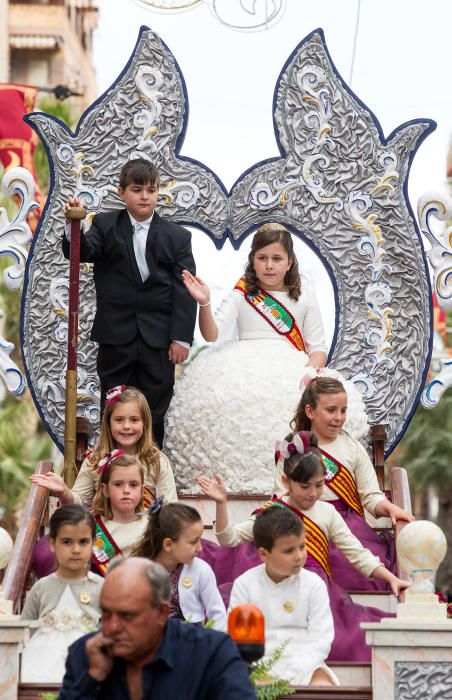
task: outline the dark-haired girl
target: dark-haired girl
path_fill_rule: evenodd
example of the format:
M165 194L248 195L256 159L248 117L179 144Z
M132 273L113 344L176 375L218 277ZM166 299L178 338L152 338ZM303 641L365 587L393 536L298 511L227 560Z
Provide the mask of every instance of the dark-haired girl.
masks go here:
M182 503L171 503L164 505L160 497L151 507L149 515L149 522L141 540L132 555L148 558L158 562L166 568L170 575L172 591L170 617L182 619L193 623L212 621L215 629L225 631L226 627L226 610L218 590L214 573L209 565L196 556L202 550L201 537L204 529L200 515L196 509Z
M311 432L303 431L291 434L284 440L277 444L276 459L284 458L283 481L288 494L280 498L275 497L265 507L288 507L303 520L306 530L307 560L305 568L315 572L327 583L335 625L335 636L329 660L358 661L370 660L370 648L365 645L363 632L359 627L359 622L379 620L386 615L379 610L354 604L337 582L332 580L329 559L329 541L333 542L362 574L386 581L395 596L408 585L385 568L381 561L368 550L364 548L332 505L319 500L324 487L325 469L317 444L317 437ZM248 520L233 526L228 522L227 491L221 478L218 474L213 481L205 477L198 479L203 493L216 501L216 536L222 547L233 547L252 539L255 512ZM240 558L240 549L235 551L235 558ZM237 566L234 574L240 573Z
M183 279L189 292L199 302L199 324L202 335L209 343L218 341L211 351L201 353L185 372L176 389L168 415L165 448L173 462L180 491L194 492L197 477L208 472L221 471L231 493L270 493L273 468L271 457L275 438L285 432L300 395L299 385L304 374L315 375L318 370L339 376L337 372L323 369L327 359L327 351L320 311L312 287L301 283L300 272L290 233L279 224L265 224L254 235L245 272L213 316L211 308L210 290L202 280L184 270ZM358 427L358 436L368 431L362 398L351 384L347 387L354 397L353 424ZM223 342L235 326L238 333L238 341ZM252 464L253 470L243 467Z
M46 683L61 683L65 670L65 662L68 646L77 639L89 631L96 629L100 614L99 597L103 579L89 571L95 532L95 522L93 516L80 505L71 504L58 508L51 517L49 537L51 547L56 557L57 567L55 572L36 582L27 595L21 618L29 620L40 620L40 626L22 652L21 675L21 682Z
M363 546L379 557L388 569L394 572L396 567L394 540L392 532L376 533L366 521L365 512L376 518L385 517L391 519L394 525L397 520L413 521L413 516L389 501L379 487L374 467L365 449L343 429L347 412L347 397L344 387L337 379L326 377L317 377L305 388L291 425L294 430L312 430L317 437L326 471L324 491L321 498L333 505ZM345 590L386 590L386 583L378 579L368 579L355 569L333 543L330 554L330 563L333 579L339 581ZM281 457L276 466L276 479L272 493L284 493L282 478L284 461Z

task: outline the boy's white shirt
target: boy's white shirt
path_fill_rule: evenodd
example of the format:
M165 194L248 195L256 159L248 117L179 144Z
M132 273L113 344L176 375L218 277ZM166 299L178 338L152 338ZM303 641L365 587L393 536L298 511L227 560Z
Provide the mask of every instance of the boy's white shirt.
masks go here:
M191 564L183 566L178 585L179 599L179 604L185 619L190 622L195 623L206 620L215 620L214 629L218 631L226 631L226 609L217 587L215 576L210 566L196 556Z
M337 685L336 676L324 665L334 637L334 627L326 584L314 573L303 569L297 574L276 583L268 576L264 563L244 573L235 580L232 588L229 609L244 603L249 603L258 606L265 617L265 657L269 657L284 641L289 640L281 657L270 673L276 677L284 678L295 685L308 685L316 668L323 668Z
M310 509L302 512L321 528L329 541L333 542L356 568L366 576L370 577L376 568L383 565L379 558L374 555L367 549L362 546L360 542L352 533L341 516L331 504L318 500ZM251 516L250 518L235 525L228 524L222 532L214 531L221 546L231 547L253 539L253 528L255 516ZM288 500L284 495L281 500Z

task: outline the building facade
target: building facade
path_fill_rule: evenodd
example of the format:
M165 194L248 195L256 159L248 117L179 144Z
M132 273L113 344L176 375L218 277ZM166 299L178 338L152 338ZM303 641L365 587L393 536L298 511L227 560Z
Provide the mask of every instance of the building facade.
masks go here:
M61 84L82 95L77 100L82 111L97 97L96 79L92 61L92 36L98 20L98 8L95 0L0 0L0 82L7 82L53 88Z

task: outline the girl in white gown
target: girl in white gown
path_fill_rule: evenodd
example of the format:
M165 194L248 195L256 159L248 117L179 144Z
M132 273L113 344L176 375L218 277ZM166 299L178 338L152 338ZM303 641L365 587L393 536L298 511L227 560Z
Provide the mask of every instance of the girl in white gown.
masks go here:
M368 425L361 396L351 383L345 380L334 370L324 369L327 353L321 316L313 290L301 284L299 270L290 233L278 224L266 224L259 229L253 238L247 266L244 275L213 316L211 311L209 287L199 278L184 270L183 278L188 291L199 303L199 326L204 339L211 342L223 339L236 323L239 341L230 341L201 353L189 366L177 383L166 421L164 450L173 462L178 490L182 493L199 493L196 478L221 472L230 492L244 494L269 494L272 486L274 465L272 461L273 446L278 435L285 434L300 397L300 382L305 375L312 377L319 372L344 380L349 399L349 414L347 429L358 439L367 433Z
M21 682L30 683L61 683L65 670L65 663L68 646L81 636L97 628L100 613L99 600L103 579L89 571L95 532L94 518L79 505L72 504L63 506L55 511L50 520L50 544L57 560L57 568L55 572L36 582L27 595L21 618L28 620L39 620L39 627L23 650L21 664Z

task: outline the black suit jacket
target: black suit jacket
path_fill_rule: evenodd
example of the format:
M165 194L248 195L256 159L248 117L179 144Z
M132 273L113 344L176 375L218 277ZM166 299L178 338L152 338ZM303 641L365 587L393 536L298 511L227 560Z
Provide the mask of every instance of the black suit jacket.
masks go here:
M133 229L127 210L123 209L96 215L87 234L81 232L80 261L94 263L94 279L96 290L97 308L90 339L103 344L120 345L130 343L139 333L151 347L166 349L173 339L192 343L196 316L196 303L186 290L181 277L182 269L188 269L195 275L195 265L191 249L191 234L185 228L162 219L155 211L149 230L146 249L146 257L150 273L149 278L143 283L136 261L133 245ZM63 254L69 259L69 243L64 235L63 240Z

